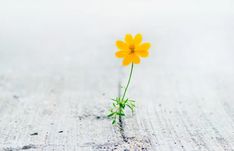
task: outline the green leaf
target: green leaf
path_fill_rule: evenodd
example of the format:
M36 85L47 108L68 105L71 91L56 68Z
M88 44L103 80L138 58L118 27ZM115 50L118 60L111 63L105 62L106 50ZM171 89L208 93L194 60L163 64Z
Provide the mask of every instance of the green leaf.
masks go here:
M117 112L116 114L120 116L125 116L125 114L121 112Z
M127 98L124 102L125 105L128 101L128 100Z
M119 104L121 108L124 108L125 105L121 103Z
M116 122L116 119L115 118L112 122L113 126Z
M114 112L113 112L108 115L106 116L110 117L114 115L116 113Z

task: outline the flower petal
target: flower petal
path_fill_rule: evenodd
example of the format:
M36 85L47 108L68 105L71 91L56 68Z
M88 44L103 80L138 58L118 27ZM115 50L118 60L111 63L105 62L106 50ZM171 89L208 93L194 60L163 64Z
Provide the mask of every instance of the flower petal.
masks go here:
M132 45L133 43L133 38L131 34L126 34L125 39L125 40L128 45Z
M119 58L124 58L127 54L128 56L128 51L127 51L119 50L121 51L117 51L115 54L116 57Z
M120 40L116 41L116 45L118 49L119 48L121 50L128 50L128 45L124 42Z
M132 54L132 62L136 64L139 64L140 63L140 59L138 55L136 54Z
M148 57L149 53L148 50L137 50L136 52L139 56L144 57Z
M150 47L150 43L144 43L142 44L136 48L136 51L141 51L148 50Z
M135 45L139 45L142 41L142 35L141 34L137 34L134 39L134 43Z
M132 55L131 54L126 56L125 57L123 60L122 64L125 66L129 65L132 61Z

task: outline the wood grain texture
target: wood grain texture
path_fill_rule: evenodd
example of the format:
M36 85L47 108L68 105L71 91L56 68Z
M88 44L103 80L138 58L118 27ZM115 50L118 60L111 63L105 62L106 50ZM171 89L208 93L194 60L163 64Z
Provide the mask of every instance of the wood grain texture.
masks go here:
M187 2L182 0L177 2L170 1L170 6L165 2L136 0L138 1L91 1L68 1L64 3L55 1L45 2L26 1L22 2L0 2L0 73L0 151L21 151L25 150L42 151L136 151L234 151L234 52L233 7L231 0L217 1L206 0L201 4L196 1ZM132 80L127 96L136 101L136 111L132 116L129 110L127 116L123 121L123 132L116 126L111 126L111 120L106 118L111 102L111 98L118 96L122 91L121 86L125 85L130 68L120 66L121 62L114 57L115 47L114 43L116 39L120 39L128 32L135 33L142 32L145 41L150 41L152 45L149 59L142 59L142 64L135 66Z

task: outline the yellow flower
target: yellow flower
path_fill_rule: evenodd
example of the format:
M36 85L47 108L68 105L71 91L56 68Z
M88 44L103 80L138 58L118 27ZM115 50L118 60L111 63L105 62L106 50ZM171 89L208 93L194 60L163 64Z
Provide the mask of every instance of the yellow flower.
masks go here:
M148 51L150 47L150 43L142 43L142 35L140 34L135 35L134 39L133 36L130 34L126 34L125 39L125 41L121 41L121 40L116 41L116 45L118 49L118 50L115 55L116 55L117 58L123 58L123 60L122 64L125 66L129 65L130 63L139 64L140 62L140 57L146 57L150 54L149 53Z

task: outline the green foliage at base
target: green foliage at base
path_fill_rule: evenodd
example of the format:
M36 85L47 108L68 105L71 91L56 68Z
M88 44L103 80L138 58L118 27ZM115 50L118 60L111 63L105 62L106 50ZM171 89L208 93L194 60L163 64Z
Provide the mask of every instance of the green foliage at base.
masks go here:
M112 124L116 124L118 118L120 117L124 117L125 115L125 107L128 107L132 112L133 114L135 106L135 102L134 100L124 99L119 98L121 97L116 97L116 99L111 99L113 100L112 107L110 110L110 114L109 112L108 117L112 119Z

